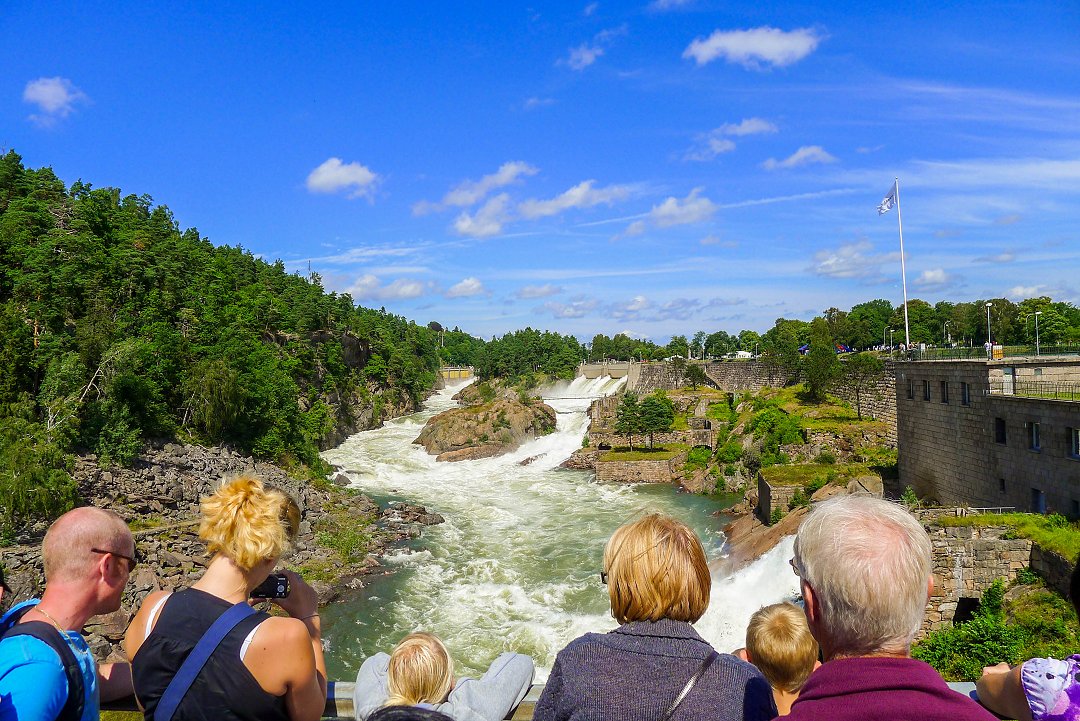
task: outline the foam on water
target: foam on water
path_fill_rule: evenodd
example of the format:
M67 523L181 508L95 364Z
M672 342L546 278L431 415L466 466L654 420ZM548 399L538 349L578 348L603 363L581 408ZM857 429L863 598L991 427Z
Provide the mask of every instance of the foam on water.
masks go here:
M348 681L367 655L390 648L404 634L420 628L440 634L454 654L460 674L481 672L500 651L511 649L532 655L543 679L557 652L569 641L587 631L604 631L616 626L608 612L607 595L598 577L604 543L617 526L645 509L664 511L685 520L699 533L711 558L721 555L723 542L710 500L664 486L597 485L588 472L555 470L580 444L587 429L589 400L616 391L626 380L603 377L562 382L539 389L541 394L558 413L556 432L527 443L505 456L455 463L439 463L413 442L430 416L458 405L452 399L461 384L433 395L423 412L389 422L381 429L357 434L323 457L344 467L354 485L380 500L403 499L426 506L444 516L446 523L426 528L413 553L404 550L386 559L398 572L374 584L365 598L326 611L330 674ZM785 562L790 556L790 542L734 576L714 581L710 611L698 624L699 631L723 651L740 646L746 619L759 605L792 596L796 580Z

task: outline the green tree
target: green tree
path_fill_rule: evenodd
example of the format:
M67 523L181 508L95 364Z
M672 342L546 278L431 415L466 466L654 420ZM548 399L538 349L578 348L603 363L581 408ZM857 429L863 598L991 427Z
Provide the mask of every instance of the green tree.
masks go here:
M633 435L640 432L641 424L641 411L637 395L632 392L627 392L623 395L616 412L616 418L614 426L616 433L627 436L630 449L633 450Z
M823 318L815 318L811 324L811 334L810 347L805 359L804 372L808 395L812 401L821 401L825 399L826 391L838 377L840 372L840 363L837 357L834 342L827 323Z
M848 356L841 364L841 370L838 381L839 386L849 395L854 396L858 419L862 419L862 405L875 391L876 385L882 376L884 365L880 358L867 352L861 352Z
M658 392L642 400L638 406L638 431L647 434L649 448L653 448L653 433L663 433L671 430L674 422L674 408L672 403L666 396Z
M706 374L701 364L693 363L687 366L685 370L685 379L692 390L697 390L697 386L706 384L707 380Z

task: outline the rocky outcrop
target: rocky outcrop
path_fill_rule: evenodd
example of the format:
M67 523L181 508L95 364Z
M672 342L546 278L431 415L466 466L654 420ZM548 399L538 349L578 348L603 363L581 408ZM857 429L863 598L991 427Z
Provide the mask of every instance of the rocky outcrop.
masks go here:
M556 413L550 406L537 402L525 404L516 399L501 399L485 404L446 411L431 418L414 443L421 445L439 461L457 461L496 456L512 451L528 440L554 432L556 424Z
M104 470L91 455L77 458L73 474L85 502L117 511L133 530L140 561L124 593L120 611L90 620L86 630L88 642L100 659L108 656L117 646L131 618L148 592L186 587L198 579L208 561L205 545L198 537L199 499L215 490L224 478L251 471L296 499L302 513L299 534L291 553L282 560L283 566L300 570L318 592L321 603L328 603L363 585L365 576L385 573L377 559L395 543L420 536L423 526L442 522L442 517L419 506L397 503L384 510L361 493L337 486L348 478L337 472L338 483L315 483L290 477L277 466L240 455L226 448L208 448L167 443L148 448L129 468ZM0 555L15 601L41 595L44 579L40 552L41 528L37 534L21 537L22 545L0 549Z

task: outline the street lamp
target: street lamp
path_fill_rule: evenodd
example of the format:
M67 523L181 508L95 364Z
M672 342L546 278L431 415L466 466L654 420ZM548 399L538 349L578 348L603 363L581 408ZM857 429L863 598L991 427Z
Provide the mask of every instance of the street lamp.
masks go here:
M883 327L883 339L882 346L884 347L886 344L886 333L891 331L893 329L889 328Z
M948 320L943 323L943 339L947 345L951 341L951 337L946 336L947 330L948 325L952 322Z
M894 349L894 346L893 337L895 330L890 328L889 330L890 348L891 353Z
M990 310L993 304L989 301L985 303L987 314L987 337L988 359L992 358L993 347L991 337L991 323Z
M1036 356L1038 357L1040 354L1039 329L1039 317L1042 313L1042 311L1037 311L1034 313L1035 319L1036 341Z

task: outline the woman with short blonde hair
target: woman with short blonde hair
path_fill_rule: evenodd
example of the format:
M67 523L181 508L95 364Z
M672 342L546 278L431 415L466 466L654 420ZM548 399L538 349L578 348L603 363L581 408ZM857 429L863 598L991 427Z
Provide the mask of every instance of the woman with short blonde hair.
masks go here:
M326 707L326 672L321 643L321 630L315 591L296 574L286 571L288 590L286 597L270 599L290 616L286 618L244 608L253 590L266 580L297 535L301 516L297 504L284 492L267 486L258 478L247 475L228 481L202 501L199 533L211 558L203 576L186 590L150 593L130 625L125 638L125 648L132 665L135 690L147 721L152 721L160 701L179 669L217 619L238 607L248 613L228 631L176 707L173 721L211 719L229 721L317 721Z
M607 634L590 633L571 642L558 655L534 712L534 721L655 721L676 716L682 721L765 721L776 716L770 686L752 665L727 654L719 654L690 626L703 615L710 601L711 579L704 550L696 534L680 521L664 514L650 513L617 529L605 547L601 580L608 585L612 616L622 625Z

